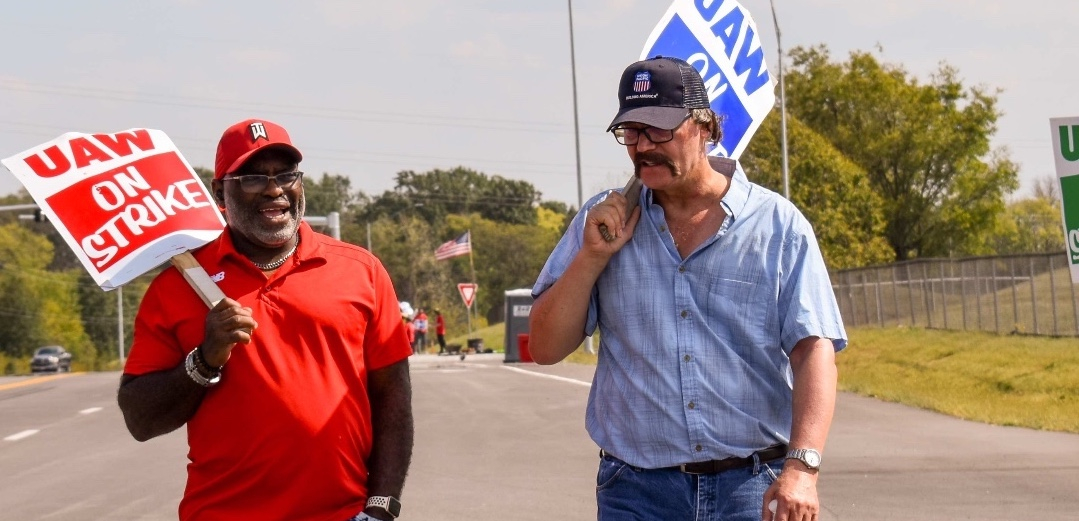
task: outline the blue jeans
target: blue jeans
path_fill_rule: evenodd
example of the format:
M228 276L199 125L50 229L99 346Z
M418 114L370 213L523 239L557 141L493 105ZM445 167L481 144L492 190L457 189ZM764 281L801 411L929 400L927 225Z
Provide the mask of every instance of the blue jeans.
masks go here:
M783 459L766 462L758 462L754 465L713 474L692 475L684 473L677 469L644 469L632 466L609 455L604 455L600 461L597 480L598 521L657 521L661 520L712 521L760 521L764 494L770 485L776 481L783 465Z

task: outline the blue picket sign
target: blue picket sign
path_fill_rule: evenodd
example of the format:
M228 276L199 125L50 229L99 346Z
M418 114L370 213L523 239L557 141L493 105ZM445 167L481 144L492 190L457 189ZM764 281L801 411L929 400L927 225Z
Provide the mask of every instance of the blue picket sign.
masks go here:
M735 0L675 0L650 35L641 54L641 60L659 55L681 58L694 66L701 74L707 90L712 109L723 118L723 139L710 154L738 158L745 149L754 133L775 104L774 82L767 68L757 29L748 11Z

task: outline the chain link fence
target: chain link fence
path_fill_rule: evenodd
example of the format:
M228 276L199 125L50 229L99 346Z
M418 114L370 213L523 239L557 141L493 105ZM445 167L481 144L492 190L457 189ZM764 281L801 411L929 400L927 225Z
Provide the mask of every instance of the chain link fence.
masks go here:
M1079 306L1075 288L1071 281L1067 254L1062 252L954 259L919 259L882 266L844 270L832 273L833 286L846 326L902 326L1056 336L1079 336Z

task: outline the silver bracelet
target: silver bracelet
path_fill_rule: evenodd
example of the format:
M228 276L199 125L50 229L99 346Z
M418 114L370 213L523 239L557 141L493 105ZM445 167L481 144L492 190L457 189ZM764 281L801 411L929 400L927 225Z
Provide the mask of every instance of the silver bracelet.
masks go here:
M208 378L202 375L198 370L195 359L198 348L191 350L185 359L185 368L188 375L194 382L204 387L211 387L219 383L221 379L221 372L216 372L212 377Z

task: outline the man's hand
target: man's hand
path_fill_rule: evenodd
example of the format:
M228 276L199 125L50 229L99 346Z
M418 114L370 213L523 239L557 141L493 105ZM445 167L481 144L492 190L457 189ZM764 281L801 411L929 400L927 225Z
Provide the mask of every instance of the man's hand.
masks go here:
M762 508L762 521L817 521L819 512L819 503L816 485L817 479L817 470L809 470L796 461L789 460L778 480L765 492ZM776 509L774 513L769 509L769 503L776 500Z
M609 256L620 250L631 238L640 217L640 208L634 208L632 213L626 215L627 200L622 194L616 191L611 191L604 200L589 209L582 241L582 249L594 253L603 254ZM602 225L606 230L601 230Z
M207 363L214 367L223 367L228 360L234 346L238 343L246 344L250 342L254 331L258 327L257 323L252 317L252 308L244 307L238 302L229 298L223 298L206 316L204 339L201 345L202 353Z

